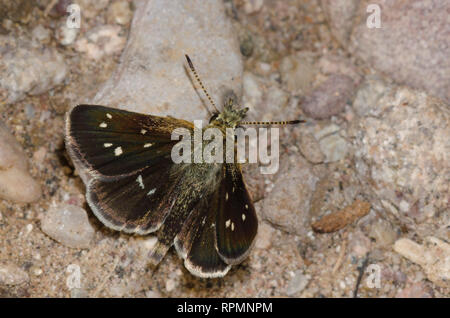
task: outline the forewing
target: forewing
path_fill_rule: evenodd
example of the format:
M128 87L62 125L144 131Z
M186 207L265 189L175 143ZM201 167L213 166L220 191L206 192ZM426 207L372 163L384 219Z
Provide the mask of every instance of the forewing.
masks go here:
M134 174L117 179L109 179L95 178L90 181L87 191L87 200L94 213L104 224L113 229L131 233L146 234L155 231L160 227L171 208L174 201L177 196L176 186L177 180L182 177L176 170L177 166L168 161L165 161L144 169Z
M108 107L92 105L78 105L69 112L66 121L66 144L70 155L88 169L92 175L100 177L120 177L132 174L141 169L158 164L164 160L170 160L170 154L172 147L177 141L171 141L171 134L174 129L180 127L190 129L194 128L189 122L169 117L161 117L141 114Z
M223 260L228 264L238 264L247 256L253 244L257 232L258 224L256 213L249 194L244 183L241 171L237 165L233 164L224 164L224 177L220 188L219 201L219 208L216 214L216 249Z

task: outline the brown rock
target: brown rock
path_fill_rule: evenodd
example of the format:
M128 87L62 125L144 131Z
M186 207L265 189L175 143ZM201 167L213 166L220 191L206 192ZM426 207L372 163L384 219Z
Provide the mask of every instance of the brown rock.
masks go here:
M328 233L337 231L343 228L348 225L353 223L360 218L368 214L371 206L370 203L358 200L355 200L355 202L341 210L324 216L318 221L312 224L312 227L315 232L322 233Z

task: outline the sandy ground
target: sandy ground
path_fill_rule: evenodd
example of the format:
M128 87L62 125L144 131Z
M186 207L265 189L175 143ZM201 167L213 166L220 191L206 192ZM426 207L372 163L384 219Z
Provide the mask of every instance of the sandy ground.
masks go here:
M85 189L68 158L63 144L64 114L70 106L90 99L105 80L109 78L117 65L121 52L107 55L96 61L75 50L72 45L62 46L53 35L58 28L59 17L45 16L44 10L50 1L41 0L29 13L26 23L14 22L6 34L26 39L37 25L43 25L52 32L51 40L41 46L54 48L63 56L68 69L64 84L37 96L29 96L13 105L0 105L0 116L23 148L30 161L30 173L42 186L43 196L37 203L23 204L0 200L0 260L15 264L28 275L27 282L13 286L0 284L0 297L197 297L261 297L280 296L303 297L352 297L363 265L375 263L381 267L383 283L380 288L368 288L366 274L359 285L358 297L430 296L435 297L448 296L448 289L440 287L427 280L420 266L407 261L389 248L377 246L369 237L370 221L355 224L335 233L316 236L307 245L300 237L274 227L264 220L261 224L262 237L249 258L242 265L233 268L227 276L221 279L207 280L195 278L188 273L174 251L170 251L161 264L155 269L146 264L145 252L150 240L122 234L109 230L98 221L87 206L84 197ZM258 73L259 61L266 61L274 65L279 64L282 57L298 51L308 51L320 55L325 51L342 57L347 55L330 34L325 18L316 1L284 1L281 5L269 0L262 10L247 15L242 1L226 2L226 6L240 35L241 50L251 57L244 57L246 70ZM89 249L69 248L55 241L42 232L40 220L52 205L62 203L85 207L96 233ZM109 23L108 9L103 9L83 24L83 31ZM74 289L67 285L74 268L81 271L81 286ZM329 164L326 169L342 172L351 161ZM120 25L121 35L126 36L130 24ZM247 32L254 42L248 43ZM296 10L289 10L300 3Z

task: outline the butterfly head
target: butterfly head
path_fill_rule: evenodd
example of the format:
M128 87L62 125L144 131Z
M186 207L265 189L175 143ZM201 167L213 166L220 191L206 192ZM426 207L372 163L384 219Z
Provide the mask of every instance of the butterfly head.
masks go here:
M248 111L248 107L242 108L238 108L234 107L234 101L230 98L225 104L222 112L213 115L210 120L210 124L213 126L217 126L225 128L236 128L240 122L244 119Z

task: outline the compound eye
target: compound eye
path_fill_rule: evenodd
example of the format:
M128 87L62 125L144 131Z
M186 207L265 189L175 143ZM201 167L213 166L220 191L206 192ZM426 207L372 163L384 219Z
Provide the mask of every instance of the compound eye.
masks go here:
M210 119L209 122L210 123L216 119L217 119L217 118L219 114L220 113L213 113L213 114Z

